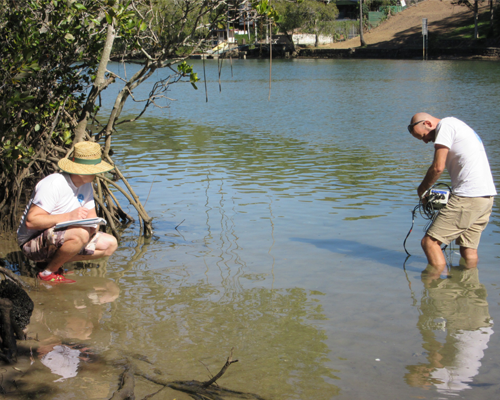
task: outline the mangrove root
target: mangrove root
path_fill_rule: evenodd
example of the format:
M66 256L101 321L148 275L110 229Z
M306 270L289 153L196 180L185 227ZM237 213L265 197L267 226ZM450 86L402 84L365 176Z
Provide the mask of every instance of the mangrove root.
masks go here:
M40 155L25 167L17 166L13 174L14 178L0 173L0 186L5 186L0 191L0 195L5 198L0 201L0 232L13 230L18 226L20 209L28 202L33 187L44 177L59 170L56 162L65 154L61 154L58 147L42 146L39 151ZM94 195L96 203L96 209L98 216L106 218L109 223L107 230L119 239L119 234L116 224L121 223L133 222L133 218L125 212L111 190L111 186L121 192L129 200L131 205L136 209L144 235L149 238L152 234L152 219L148 215L140 201L125 177L117 168L114 175L124 184L125 189L121 188L117 183L104 177L97 178L94 183ZM109 155L106 160L113 163ZM52 158L49 154L53 154Z
M132 366L131 368L129 365L122 374L120 379L121 381L118 389L109 400L134 400L135 398L134 392L135 380Z
M190 381L170 381L166 379L155 370L156 374L147 373L128 364L124 372L121 376L120 388L113 395L109 400L134 399L133 388L129 387L133 384L133 374L140 376L149 381L158 385L163 386L160 391L167 387L187 394L192 398L196 400L223 400L224 398L239 399L247 399L264 400L263 398L255 394L230 390L218 386L214 386L217 380L221 378L231 364L238 362L238 360L232 360L232 354L233 350L231 350L231 354L222 368L215 376L206 382L202 382L194 380ZM143 400L147 399L159 392L159 391L146 396ZM121 395L121 391L126 394Z

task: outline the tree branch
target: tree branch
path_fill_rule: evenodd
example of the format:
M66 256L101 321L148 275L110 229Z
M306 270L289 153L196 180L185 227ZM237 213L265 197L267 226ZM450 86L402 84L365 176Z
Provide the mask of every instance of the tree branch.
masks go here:
M229 366L233 363L235 363L239 361L237 360L232 360L233 349L232 347L230 355L227 360L226 362L217 375L216 375L211 379L210 380L203 383L202 382L202 387L206 388L208 387L217 381L225 372Z

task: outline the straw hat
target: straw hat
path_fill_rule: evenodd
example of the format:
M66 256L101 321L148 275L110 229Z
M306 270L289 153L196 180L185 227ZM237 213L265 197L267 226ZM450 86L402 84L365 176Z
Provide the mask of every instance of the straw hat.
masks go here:
M87 142L80 142L75 144L72 157L61 159L58 163L59 168L65 172L78 175L93 175L106 172L115 168L106 162L101 160L101 151L99 143L85 141Z

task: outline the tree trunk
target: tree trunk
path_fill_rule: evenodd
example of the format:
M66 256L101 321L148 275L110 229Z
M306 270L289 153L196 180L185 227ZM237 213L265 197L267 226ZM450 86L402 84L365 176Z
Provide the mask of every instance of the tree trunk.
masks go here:
M494 25L494 0L489 0L490 10L490 32L493 33Z
M284 33L288 40L289 41L292 53L295 52L295 43L293 41L293 31L292 34L289 34L286 30L282 30L283 34Z
M269 41L269 23L268 23L269 21L267 20L265 25L266 27L266 44L267 44L271 43Z
M116 37L116 32L112 24L108 25L106 41L104 47L100 63L92 89L77 126L75 130L75 136L74 143L84 141L87 124L94 107L98 94L108 85L105 85L105 75L115 37Z
M478 0L475 0L474 3L474 39L478 39Z
M229 51L230 35L229 18L229 3L227 7L226 20L226 27L227 41L228 49Z
M317 22L318 22L316 18L315 21L315 47L318 47L319 43L319 37L318 33Z
M366 46L366 43L363 36L363 4L362 0L359 0L360 18L360 28L359 26L360 32L360 40L361 46Z
M255 36L254 41L256 44L258 40L257 38L258 38L257 32L258 34L257 27L257 18L254 18L253 22L254 26L254 32Z
M247 16L247 28L248 42L250 45L251 39L250 22L250 16L248 10L246 14Z

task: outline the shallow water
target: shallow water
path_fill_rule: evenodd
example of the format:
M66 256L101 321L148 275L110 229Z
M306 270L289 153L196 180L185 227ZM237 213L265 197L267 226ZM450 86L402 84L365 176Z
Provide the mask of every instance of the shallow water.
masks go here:
M432 159L432 147L412 139L405 130L412 114L423 109L439 117L453 115L469 123L483 138L497 184L500 180L499 136L500 64L494 62L315 60L285 60L273 61L271 99L269 95L269 62L257 60L236 60L223 63L220 93L216 61L206 62L208 101L201 81L196 92L188 83L172 86L170 109L151 109L138 123L122 125L114 138L114 157L154 218L154 237L148 241L138 237L138 225L127 228L117 252L98 268L76 270L76 285L33 291L36 307L29 332L37 332L47 346L85 344L93 354L77 363L77 376L62 378L38 359L28 371L47 385L48 398L108 398L117 385L120 368L107 364L125 355L163 373L169 380L205 380L218 371L232 350L239 362L231 366L218 384L226 388L257 394L267 399L359 399L463 397L486 400L499 391L499 340L491 321L500 320L498 260L500 241L498 200L481 242L478 274L452 269L450 278L428 283L420 279L426 263L419 244L426 221L418 216L406 247L412 255L407 261L402 243L411 225L411 211L417 203L416 189ZM159 389L140 377L137 398ZM111 68L122 74L132 74L136 66L115 64ZM161 391L155 398L184 398L182 393ZM110 92L103 99L104 109L109 109L113 98ZM455 267L460 259L453 250L447 254ZM203 64L192 62L203 80ZM131 104L125 113L132 116L139 108ZM144 88L135 98L145 97L148 90ZM442 377L453 372L455 380Z

